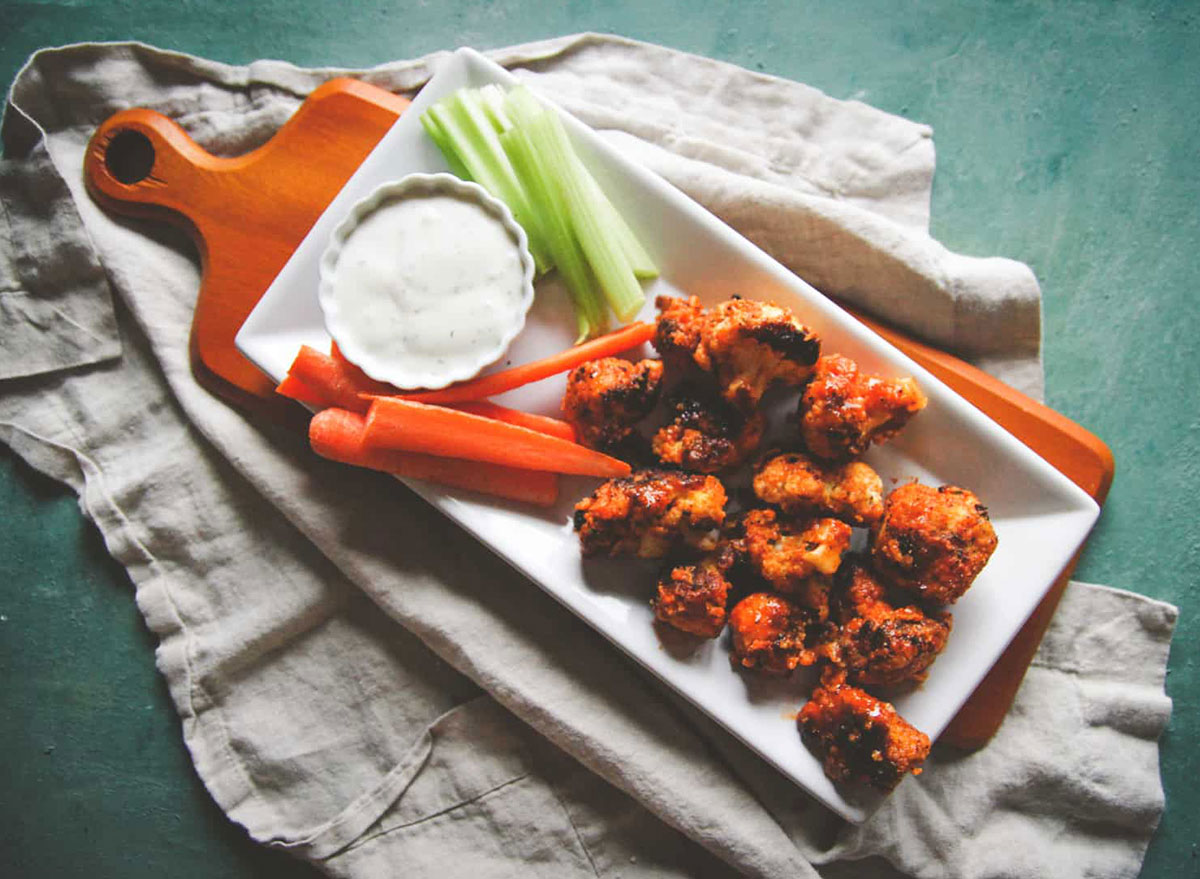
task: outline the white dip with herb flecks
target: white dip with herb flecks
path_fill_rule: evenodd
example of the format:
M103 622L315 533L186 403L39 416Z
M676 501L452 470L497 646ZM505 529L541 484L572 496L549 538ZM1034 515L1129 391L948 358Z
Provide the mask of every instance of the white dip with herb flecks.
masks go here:
M401 365L405 374L430 376L427 385L435 387L438 375L462 378L464 365L481 368L480 353L493 351L524 317L524 268L519 243L500 219L470 199L448 194L413 194L386 202L363 218L345 241L332 277L332 296L338 312L341 332L369 361Z

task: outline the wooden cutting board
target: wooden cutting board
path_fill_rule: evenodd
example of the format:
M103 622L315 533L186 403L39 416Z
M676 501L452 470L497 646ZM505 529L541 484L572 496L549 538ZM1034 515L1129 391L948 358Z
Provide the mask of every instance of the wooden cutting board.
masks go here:
M299 421L303 411L273 394L273 384L236 350L233 339L244 320L326 206L408 104L408 100L352 79L334 79L317 89L269 142L244 156L218 159L200 148L174 122L151 110L133 109L114 114L97 129L85 154L84 169L88 189L100 205L113 213L164 221L187 229L200 252L203 274L190 339L192 370L204 387L241 407L278 420ZM1073 422L956 358L861 317L870 326L959 392L1103 504L1113 473L1113 455L1100 440ZM1074 564L1073 560L1021 631L939 740L963 748L982 747L1000 725L1056 607Z

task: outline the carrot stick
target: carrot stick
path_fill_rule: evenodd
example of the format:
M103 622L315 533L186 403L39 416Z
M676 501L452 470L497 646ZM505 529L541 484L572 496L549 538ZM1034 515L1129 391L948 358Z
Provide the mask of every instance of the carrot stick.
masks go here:
M384 394L398 394L402 393L401 389L391 384L373 379L369 376L358 366L346 358L335 341L331 340L330 349L330 356L345 372L352 382L363 387L373 389L371 393Z
M385 388L387 395L399 394L399 389L373 380L358 367L345 358L336 344L331 342L331 351L328 359L323 359L319 352L304 346L294 362L291 371L277 388L277 392L319 409L330 407L335 405L365 414L372 399L380 395L377 391ZM486 401L473 401L454 405L454 408L492 419L514 424L571 442L575 441L575 430L569 423L555 418L525 412ZM347 389L372 388L372 392L358 391L352 407ZM309 380L301 380L301 374Z
M576 431L570 423L551 417L540 415L506 407L487 401L474 401L448 404L450 408L498 421L519 426L551 436L557 437L572 443L576 442Z
M481 400L571 369L589 360L611 356L649 341L654 336L654 324L637 322L605 335L545 358L485 376L456 384L444 389L414 393L402 394L403 399L424 403L442 404Z
M330 401L321 393L289 373L276 388L276 393L317 409L324 409L330 405Z
M529 471L474 461L469 461L398 451L366 448L363 441L366 421L363 415L343 409L331 408L320 412L311 419L309 429L310 444L317 454L335 461L389 473L406 478L419 479L546 507L553 505L557 499L558 479L555 474L543 471Z
M580 445L514 425L445 407L424 404L393 397L379 397L372 402L367 418L364 442L367 447L396 449L492 463L527 469L606 477L629 475L631 468L626 463Z
M336 361L346 366L354 366L345 356L341 351L335 340L331 339L330 346L330 356Z
M454 409L509 424L513 424L543 433L547 436L555 436L570 443L576 442L575 429L569 422L546 416L498 405L490 400L473 400L468 402L454 403L445 403L446 408ZM358 394L367 402L397 395L393 394ZM407 397L397 397L402 400Z
M350 369L337 360L306 345L302 345L289 371L289 376L307 386L327 401L326 405L332 405L365 414L369 406L369 402L360 398L360 394L396 393L396 389L389 385L371 380L354 367Z
M556 418L530 413L496 404L489 400L444 404L449 408L516 425L571 442L577 442L576 430L570 423ZM360 398L371 401L382 396L375 394L360 394Z

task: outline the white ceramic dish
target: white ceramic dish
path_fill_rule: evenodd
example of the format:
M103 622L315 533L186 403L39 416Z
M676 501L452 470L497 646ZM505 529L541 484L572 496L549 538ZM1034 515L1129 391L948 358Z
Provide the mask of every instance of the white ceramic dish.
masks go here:
M327 329L343 353L373 378L399 387L436 389L473 376L502 356L523 327L534 298L534 263L528 249L527 235L505 204L478 185L445 173L414 173L379 186L355 204L333 232L319 262L318 300ZM520 272L519 300L514 309L493 309L486 311L501 320L489 344L452 356L441 347L436 359L429 354L404 357L375 350L361 338L356 322L347 318L346 309L362 302L342 303L342 291L336 282L339 263L352 235L382 208L401 201L423 199L433 196L448 196L474 206L500 225L510 239ZM379 293L371 319L387 328L391 320L404 317L394 290L397 268L406 250L410 257L426 245L426 241L389 242L383 253L374 254L373 237L370 254L375 270L366 275L367 286L382 272L388 283L376 285ZM452 242L453 259L464 262L459 248L472 242ZM362 286L364 279L359 277L355 286Z
M969 593L954 607L955 625L947 647L922 687L895 700L896 707L910 722L936 739L1006 647L1089 532L1099 513L1098 505L1070 481L959 396L804 282L656 175L623 159L583 124L563 114L578 151L656 261L663 275L649 286L648 318L655 294L694 294L711 303L737 293L790 305L823 337L823 351L844 353L877 373L915 375L930 399L929 406L893 441L866 456L886 482L914 477L933 485L952 483L971 488L988 504L1000 546ZM573 502L591 490L595 481L567 479L557 508L541 513L426 484L411 483L416 491L830 808L853 822L863 821L880 798L833 786L797 733L794 716L812 684L809 680L767 681L731 669L726 636L684 656L663 648L652 626L653 567L634 561L583 562L571 524ZM419 116L430 104L459 87L517 83L511 75L470 49L454 52L330 205L245 323L236 340L241 351L275 380L282 379L300 344L328 345L317 300L317 262L334 228L358 199L381 183L414 172L446 171L446 164L420 127ZM574 324L565 297L551 284L542 284L524 332L513 342L506 360L519 363L570 346ZM565 382L562 377L506 394L504 403L555 415Z

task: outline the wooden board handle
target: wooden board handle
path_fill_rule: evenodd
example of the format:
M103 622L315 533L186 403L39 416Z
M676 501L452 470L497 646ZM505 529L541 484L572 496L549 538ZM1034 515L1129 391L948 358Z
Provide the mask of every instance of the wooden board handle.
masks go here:
M108 209L129 215L152 216L179 222L187 217L187 188L179 186L190 179L192 166L202 167L218 165L221 161L199 147L176 123L154 111L138 108L117 113L102 124L90 141L84 162L85 176L93 196Z
M199 251L203 279L196 304L189 344L194 375L209 390L255 412L279 415L288 404L273 393L273 384L235 349L234 338L247 316L324 209L406 107L408 100L353 79L339 78L320 85L270 141L250 152L236 157L216 157L197 145L180 126L153 110L141 108L118 112L96 130L85 153L84 174L90 193L103 208L114 213L167 222L186 229Z

